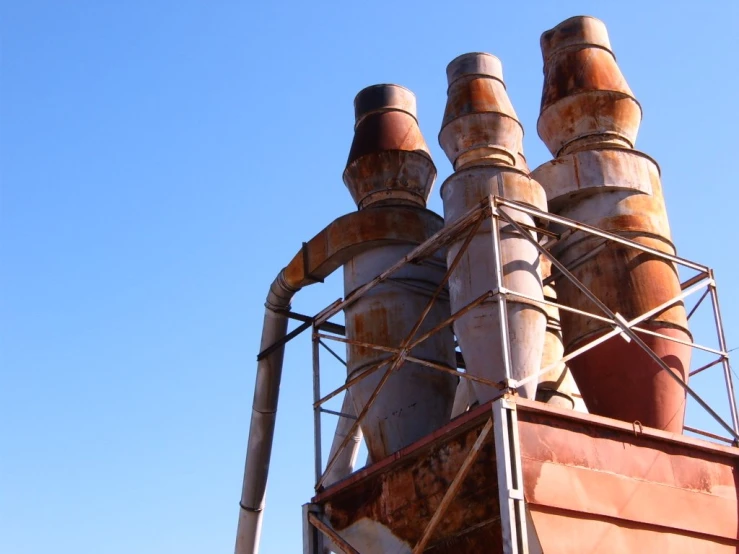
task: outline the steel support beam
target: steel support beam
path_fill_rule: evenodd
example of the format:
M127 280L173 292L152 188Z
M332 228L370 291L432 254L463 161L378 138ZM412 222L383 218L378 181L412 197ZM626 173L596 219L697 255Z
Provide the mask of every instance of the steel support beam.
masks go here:
M503 544L503 554L529 554L525 505L523 489L523 480L516 405L508 394L492 402L497 473Z
M320 507L311 503L307 503L302 506L303 554L324 554L325 550L323 536L310 521L312 515L319 512Z

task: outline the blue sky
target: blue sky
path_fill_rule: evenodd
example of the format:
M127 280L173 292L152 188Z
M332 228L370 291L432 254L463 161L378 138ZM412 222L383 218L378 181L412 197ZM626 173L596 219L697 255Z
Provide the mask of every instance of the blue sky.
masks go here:
M338 216L356 208L340 180L352 136L354 94L364 86L382 82L401 83L417 93L420 122L439 170L438 185L451 171L436 141L446 96L445 65L460 53L485 50L501 57L511 99L526 129L525 150L532 168L550 158L535 132L541 89L540 33L572 15L592 14L606 21L620 66L645 111L637 147L660 162L674 239L680 254L716 268L729 346L739 346L739 290L735 287L737 183L732 168L737 158L736 56L739 51L739 9L734 2L380 2L40 2L3 2L0 15L0 372L0 551L10 553L211 553L232 551L265 294L273 278L305 241ZM263 554L296 552L301 550L300 507L312 494L310 345L303 337L290 346L286 359L262 545ZM294 309L312 314L342 294L340 275L298 295ZM712 369L693 383L723 414L727 413L720 372ZM709 317L694 325L697 339L710 343ZM326 387L342 382L341 368L327 365ZM692 407L688 418L703 427L716 429ZM442 211L436 186L429 207Z

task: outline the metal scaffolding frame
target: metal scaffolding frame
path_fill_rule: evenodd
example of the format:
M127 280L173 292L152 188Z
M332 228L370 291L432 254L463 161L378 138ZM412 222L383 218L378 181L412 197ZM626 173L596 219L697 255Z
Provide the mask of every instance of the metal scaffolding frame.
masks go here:
M413 549L413 554L419 554L423 551L490 431L494 427L498 480L505 485L500 487L501 520L505 553L520 554L528 552L515 403L508 400L517 388L617 335L640 346L661 368L674 378L697 403L718 422L729 438L685 425L687 431L739 446L739 419L714 274L709 267L657 250L609 232L537 209L530 205L490 195L475 208L425 241L376 277L344 298L336 301L312 318L295 314L288 314L302 321L301 331L312 327L314 430L316 491L322 491L325 478L393 372L409 361L498 389L499 394L492 404L493 412L443 498L422 536ZM551 254L550 248L577 232L602 238L604 242L587 256L588 260L609 242L619 243L696 272L693 276L681 283L681 294L629 321L612 311L583 284ZM464 242L410 333L397 348L345 339L345 329L329 320L376 285L392 278L393 273L407 263L423 263L436 251L463 237ZM608 324L612 329L566 355L560 360L521 380L512 379L506 303L508 299L538 305L548 305ZM410 353L416 346L483 302L495 302L498 306L505 375L505 380L499 383L414 357ZM504 287L500 228L503 224L509 226L532 243L553 264L553 277L568 279L599 309L600 314L588 312L544 299L537 299ZM493 219L491 230L497 288L488 291L418 338L417 333L480 226L487 219ZM690 372L691 376L722 364L731 420L728 424L641 339L640 334L656 336L717 356L713 361ZM688 315L689 319L706 298L710 296L719 349L681 340L639 326L646 321L701 290L702 294ZM391 353L389 358L373 365L328 394L320 396L320 352L322 348L346 366L345 361L328 346L327 340ZM321 516L319 507L307 503L304 508L304 553L324 554L323 535L336 548L346 553L357 553L355 549L340 537ZM361 412L354 416L322 408L324 404L371 374L384 369L384 373ZM353 418L352 427L331 459L322 468L321 435L321 413ZM514 220L512 212L525 213L539 222L554 223L566 230L558 234L541 227L524 225ZM532 231L546 240L542 245L532 235Z

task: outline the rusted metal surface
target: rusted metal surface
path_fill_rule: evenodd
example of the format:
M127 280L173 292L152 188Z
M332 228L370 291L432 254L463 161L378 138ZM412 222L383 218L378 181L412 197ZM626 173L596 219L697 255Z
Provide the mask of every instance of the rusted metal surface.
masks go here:
M605 25L595 18L582 16L568 19L542 35L541 46L544 62L544 86L542 95L541 112L537 128L540 136L553 155L557 156L564 151L571 151L585 145L618 145L632 147L635 142L641 118L641 109L622 74L613 55Z
M736 552L738 546L739 509L737 502L739 479L739 450L654 431L570 412L572 417L563 417L564 412L546 411L524 408L522 400L519 411L521 444L524 469L525 498L539 539L546 553L597 552L610 553L635 552L698 552L713 553Z
M552 369L540 376L536 394L536 399L543 402L563 408L576 409L582 410L584 408L577 385L567 365L561 361L564 355L559 309L555 306L545 305L544 309L547 317L547 327L542 356L541 369L554 365ZM540 263L542 278L545 282L551 274L551 261L545 256L540 256ZM543 287L544 297L549 300L557 300L555 288L551 284Z
M442 218L429 210L410 206L393 206L392 209L376 209L354 212L338 218L305 244L302 251L296 254L284 270L283 276L290 287L299 288L317 282L329 275L357 254L382 245L403 244L418 245L429 237L429 230L441 228Z
M691 438L516 398L525 501L529 515L530 545L534 537L544 553L603 552L676 552L727 553L739 549L739 450ZM490 405L484 405L463 415L431 435L320 493L312 501L321 506L335 531L364 553L392 551L371 538L390 542L402 552L409 552L423 533L490 415ZM443 553L502 552L493 441L484 441L475 462L424 552ZM366 549L358 548L363 537Z
M374 402L378 399L383 387L405 361L436 369L456 377L456 371L446 366L409 355L412 349L420 343L420 339L413 342L428 316L440 298L447 284L448 277L458 262L456 258L437 285L415 323L402 341L392 358L387 369L364 403L349 434L355 431L357 426L362 423L365 417L369 412ZM384 281L376 277L361 286L350 297L355 296L352 302L347 304L337 301L332 305L343 304L346 308L362 297L359 292L363 294L379 283ZM372 364L364 372L357 376L349 378L347 382L353 381L359 383L368 382L367 377L379 367L386 364L385 360ZM350 339L344 339L346 343L365 348L369 347L374 350L387 351L393 352L395 349L357 341ZM414 250L401 259L379 275L390 273L404 266L409 256L413 255ZM412 429L413 420L408 419L403 421L401 417L399 420L405 429ZM330 471L338 458L334 457L327 464L326 473ZM316 483L316 491L322 488L325 476ZM346 447L349 435L340 444L339 449ZM440 264L431 264L431 268L440 268ZM398 411L390 417L399 415ZM413 287L414 290L423 287Z
M709 276L674 297L629 321L619 314L614 312L596 296L560 262L554 258L549 259L561 274L606 315L613 329L590 341L581 347L565 355L561 361L567 361L584 352L589 351L613 337L620 335L626 340L638 346L644 354L689 395L739 442L739 435L734 418L734 428L728 423L685 382L685 378L641 338L642 334L687 347L694 347L693 343L648 330L634 328L637 324L648 321L653 317L682 301L685 297L703 286L713 286L714 281ZM532 238L527 235L525 230L502 210L499 215L527 239L542 254L549 255L547 251ZM547 368L530 376L514 385L518 389L528 381L549 370ZM657 404L668 406L674 399L659 398ZM665 259L663 255L658 254L656 250L650 250L649 254L660 259ZM633 241L628 241L633 248L639 251L642 247ZM610 240L614 240L617 244L624 244L622 239L615 240L616 235L610 235ZM723 349L720 353L724 357L725 367L727 354ZM727 387L730 399L734 399L730 387ZM508 205L509 201L495 201ZM722 336L719 325L718 334ZM551 216L542 216L551 220ZM636 424L643 425L637 419ZM721 318L717 316L717 322Z
M435 178L436 171L415 118L415 98L411 92L395 85L378 85L362 90L355 99L355 133L344 178L361 212L394 211L408 201L424 207ZM450 316L449 303L436 292L445 277L443 251L432 256L436 263L422 265L406 264L393 273L392 279L378 284L345 307L348 379L353 379L392 356L391 352L356 345L360 342L401 349L417 335L425 333ZM365 413L360 423L371 460L381 459L431 432L449 420L456 383L456 377L401 358L386 372L372 373L352 386L348 391L357 414ZM354 256L344 265L344 297L349 297L410 252L414 245L400 244L371 249ZM408 355L455 370L454 336L449 328L444 328L402 355ZM441 222L429 218L424 241L441 229Z
M619 199L626 199L630 203L639 202L632 198L635 192L654 197L663 202L659 165L651 158L636 150L623 148L611 148L607 149L584 150L574 154L562 154L549 164L544 164L535 170L535 175L547 184L546 188L550 212L559 212L574 200L593 194L601 194L607 191L621 193ZM664 220L651 221L661 236L670 237L670 229ZM582 222L586 223L593 218L592 212L581 209L576 215L583 217ZM638 213L638 206L626 206L621 209Z
M582 354L568 363L583 393L583 397L589 411L625 421L638 421L647 426L681 433L686 407L686 391L668 374L652 360L640 346L625 342L622 337L617 336ZM690 359L690 347L651 336L641 334L642 340L674 371L687 380L688 367L683 360ZM684 339L689 338L682 330L655 326L659 333ZM591 394L595 390L600 394Z
M403 203L424 206L436 177L436 171L416 118L416 100L412 92L398 85L383 84L368 87L359 92L355 99L355 132L344 175L344 181L352 196L360 209L375 204L391 203L395 205Z
M500 163L528 171L523 153L523 128L508 97L503 79L501 62L494 56L484 53L462 54L447 66L448 97L439 138L439 143L456 170L460 169L470 163L477 165L483 160L492 163Z
M424 530L420 539L414 548L413 554L421 554L425 549L439 524L445 516L449 507L469 472L482 446L493 426L492 418L486 422L463 462L459 470L450 484L431 519Z
M683 422L685 397L684 390L667 375L659 376L660 370L634 347L616 339L604 344L572 361L570 366L589 409L599 414L631 421L639 419L645 425L679 431ZM593 252L602 243L597 237L573 237L554 247L553 254L589 289L613 311L630 320L679 295L681 288L675 265L652 255L618 244L608 244L584 263L574 266L574 262ZM599 194L571 198L571 202L558 210L559 214L620 234L656 250L674 254L670 241L664 204L659 198L641 193L604 191ZM572 351L610 328L599 321L566 311L561 318L566 351ZM684 304L679 302L640 326L685 341L690 341ZM659 351L662 359L687 379L691 350L683 345L645 336ZM570 281L559 279L556 285L558 297L563 304L585 311L592 310L593 304ZM559 181L536 173L545 186ZM676 404L684 407L678 415L673 411ZM665 384L665 389L654 388L658 384ZM641 395L648 390L652 397ZM663 416L655 417L663 409Z
M392 456L356 473L346 480L316 496L315 502L320 504L334 529L364 554L392 552L410 552L420 539L478 438L485 421L477 421L483 417L490 419L490 406L481 411L477 410L465 414L443 428L444 433L434 433ZM471 552L495 552L494 545L501 547L500 527L495 525L499 516L492 439L487 438L450 504L424 551L436 553Z
M450 416L456 382L455 377L423 366L417 363L405 362L389 379L382 392L362 423L362 427L371 459L381 459L443 425ZM348 339L382 346L399 347L410 332L444 275L444 271L436 267L408 264L394 274L395 279L406 280L417 285L413 290L402 288L390 281L379 284L345 309L345 323ZM396 246L372 250L354 258L344 266L345 297L408 252L409 246ZM454 343L451 330L445 327L411 350L412 356L439 364L451 369L455 367ZM361 374L366 368L391 357L390 353L371 348L348 344L347 349L347 363L348 379ZM350 393L357 413L366 405L369 396L382 377L375 372L352 387ZM440 299L435 302L418 332L423 333L449 317L449 304Z
M633 149L642 113L614 59L604 24L596 19L583 17L567 20L542 36L545 80L539 126L540 135L557 158L544 164L531 173L545 189L551 212L630 239L661 253L674 254L658 166L651 158ZM570 367L590 412L677 432L682 428L686 397L684 389L634 344L628 344L618 337L609 340L571 361ZM657 256L593 236L575 234L553 246L551 252L586 287L612 311L629 321L681 294L676 265ZM665 335L687 344L691 341L684 304L680 301L639 326L649 332L641 335L667 365L687 381L691 350L686 345L660 338ZM596 319L565 310L561 319L565 351L570 352L613 328ZM593 304L570 279L557 279L556 292L562 304L581 311L592 311Z
M515 199L545 210L546 202L542 187L517 165L523 131L505 90L500 61L488 54L474 53L461 56L450 63L447 69L449 83L448 100L439 142L456 170L441 187L446 225L452 225L472 208L491 195ZM465 314L454 323L454 330L464 356L468 373L503 382L507 377L519 380L539 370L546 326L545 311L535 303L516 301L507 302L498 296ZM462 241L458 240L449 246L447 257L450 261L461 252L463 259L450 278L450 296L452 311L459 310L487 291L495 291L502 287L522 292L531 297L542 299L542 291L538 253L526 240L508 227L497 223L501 237L499 248L493 232L492 223L489 219L480 228L466 250L462 252ZM484 402L496 395L497 390L474 383L473 388L478 401ZM533 218L519 212L512 213L523 225L534 226ZM533 399L537 384L532 382L519 392ZM507 321L501 320L498 302L506 302ZM501 323L507 323L508 329L501 328ZM508 363L510 375L506 375Z

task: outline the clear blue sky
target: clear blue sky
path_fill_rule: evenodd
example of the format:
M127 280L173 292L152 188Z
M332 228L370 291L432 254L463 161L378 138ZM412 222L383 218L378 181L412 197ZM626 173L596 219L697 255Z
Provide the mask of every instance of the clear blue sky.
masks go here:
M11 554L219 553L232 551L265 293L273 278L305 241L335 218L355 208L340 179L352 136L354 94L366 85L395 81L417 92L421 124L443 180L451 168L436 142L445 100L445 65L467 51L489 51L502 59L510 96L526 129L526 153L532 168L549 158L535 131L541 88L540 33L571 15L592 14L606 21L620 65L645 111L638 147L660 161L675 243L682 255L716 267L730 346L739 346L739 289L736 285L737 162L739 11L735 2L336 2L46 2L5 0L1 9L0 124L0 289L0 552ZM300 504L310 499L313 481L309 343L301 338L287 353L263 538L263 554L301 551ZM310 314L341 295L341 278L300 293L294 308ZM695 379L695 385L726 414L719 371ZM696 322L696 337L708 342L709 327ZM327 386L341 382L340 368L332 367ZM437 184L429 207L440 212ZM695 410L691 421L712 428Z

